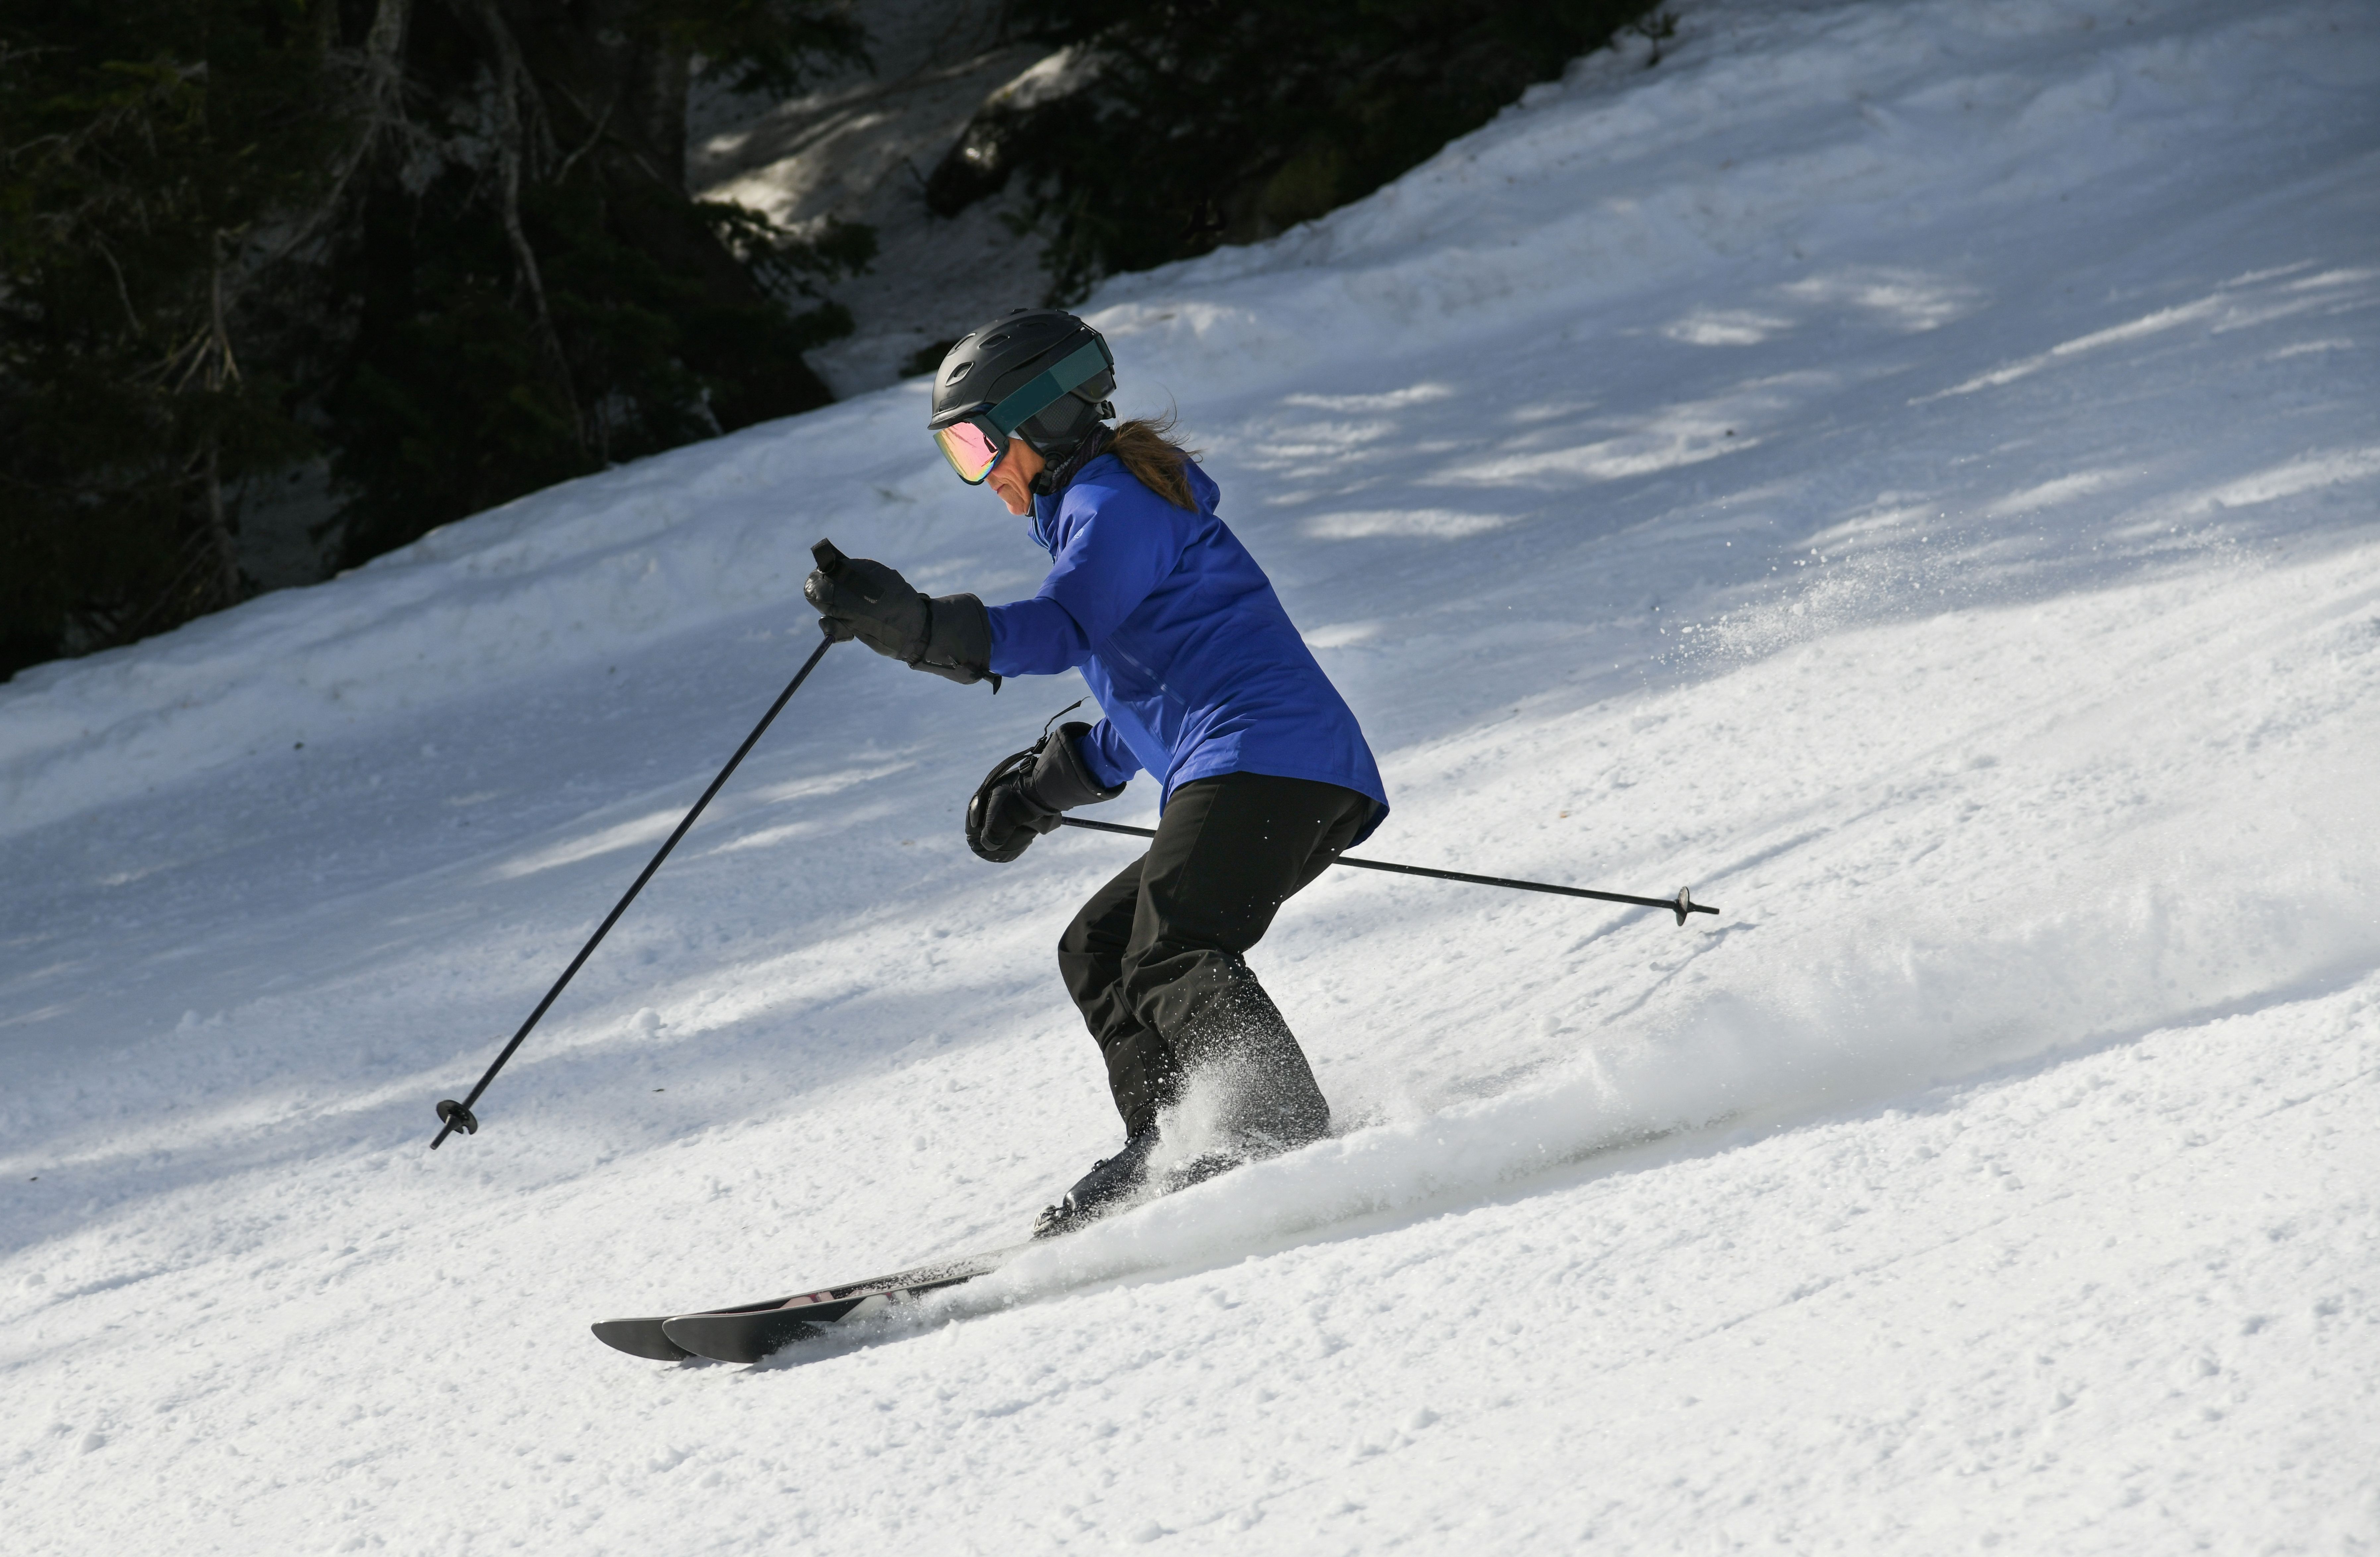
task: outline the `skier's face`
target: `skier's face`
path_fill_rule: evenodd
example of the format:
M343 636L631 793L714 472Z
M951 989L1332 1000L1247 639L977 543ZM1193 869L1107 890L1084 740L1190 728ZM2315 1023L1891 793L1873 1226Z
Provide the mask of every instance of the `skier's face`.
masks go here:
M1012 438L1003 455L992 467L987 482L1002 499L1013 515L1022 516L1030 513L1032 505L1030 482L1046 468L1046 460L1021 438Z

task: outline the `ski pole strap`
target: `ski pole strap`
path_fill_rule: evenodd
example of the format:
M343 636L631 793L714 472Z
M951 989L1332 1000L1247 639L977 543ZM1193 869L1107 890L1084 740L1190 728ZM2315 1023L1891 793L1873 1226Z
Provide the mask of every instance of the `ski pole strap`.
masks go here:
M1465 873L1341 855L1332 859L1332 864L1473 884L1560 895L1669 910L1676 914L1679 926L1684 925L1688 913L1718 914L1718 908L1692 900L1689 888L1682 887L1674 898L1648 897ZM1153 829L1065 816L1060 818L1062 826L1148 839L1156 837Z

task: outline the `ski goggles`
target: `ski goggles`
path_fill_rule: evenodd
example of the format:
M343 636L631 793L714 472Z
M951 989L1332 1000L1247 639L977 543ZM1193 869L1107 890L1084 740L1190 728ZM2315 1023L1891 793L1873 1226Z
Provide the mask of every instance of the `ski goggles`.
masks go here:
M1112 368L1101 341L1094 339L995 404L986 402L961 414L948 425L930 428L940 450L961 479L970 485L982 484L1003 454L1015 429L1068 393Z

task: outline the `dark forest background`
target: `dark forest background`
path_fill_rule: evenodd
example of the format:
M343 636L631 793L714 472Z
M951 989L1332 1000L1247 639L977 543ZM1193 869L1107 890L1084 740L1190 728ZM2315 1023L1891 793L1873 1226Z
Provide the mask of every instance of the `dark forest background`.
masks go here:
M237 547L242 507L285 471L325 465L338 564L353 565L466 514L607 465L824 404L830 393L802 355L851 328L826 289L875 258L868 229L837 224L798 241L750 211L693 199L685 181L688 92L698 78L751 94L791 94L819 70L867 60L866 8L842 0L0 0L0 672L156 634L253 592ZM1629 25L1658 38L1667 23L1638 0L1317 0L1295 5L1146 0L1012 0L1002 22L1012 38L1077 51L1068 90L1027 106L987 108L935 165L924 197L943 216L1022 179L1022 214L1045 239L1052 301L1074 301L1101 277L1267 235L1372 191Z

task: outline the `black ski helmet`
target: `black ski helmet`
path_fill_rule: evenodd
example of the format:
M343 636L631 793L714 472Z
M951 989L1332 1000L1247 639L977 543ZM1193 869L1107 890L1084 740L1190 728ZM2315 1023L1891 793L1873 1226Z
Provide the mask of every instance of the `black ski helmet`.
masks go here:
M1115 386L1112 353L1099 332L1066 310L1019 308L970 332L949 348L937 372L928 430L936 431L970 417L979 417L1087 347L1095 347L1104 367L1079 382L1063 388L1054 400L1015 424L1013 431L1053 465L1072 455L1099 423L1116 414L1108 399Z

